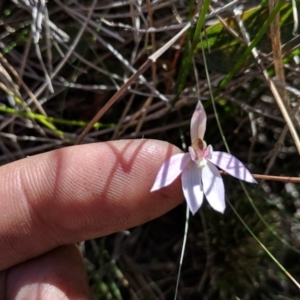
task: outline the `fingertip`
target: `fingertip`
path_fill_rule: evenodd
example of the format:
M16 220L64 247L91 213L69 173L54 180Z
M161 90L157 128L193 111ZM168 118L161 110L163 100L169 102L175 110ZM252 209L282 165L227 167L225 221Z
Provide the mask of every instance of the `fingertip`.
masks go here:
M0 251L0 269L7 267L24 260L35 256L61 245L101 236L139 225L162 215L178 205L183 200L180 177L169 186L159 191L151 192L156 175L164 161L174 154L182 152L177 148L165 142L153 140L124 140L69 147L25 159L0 169L0 180L3 184L0 193L0 209L5 218L0 219L0 244L4 245Z

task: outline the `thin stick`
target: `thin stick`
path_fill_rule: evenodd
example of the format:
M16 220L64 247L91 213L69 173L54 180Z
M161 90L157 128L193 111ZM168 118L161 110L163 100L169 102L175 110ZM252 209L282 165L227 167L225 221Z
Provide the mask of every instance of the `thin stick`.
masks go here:
M182 268L184 255L186 247L187 237L189 221L189 208L187 204L186 209L186 218L185 225L183 242L180 259L179 266L179 268L176 283L174 299L175 300L177 299L179 286L180 281L180 277Z
M189 22L187 25L163 46L154 53L148 57L146 61L128 80L109 100L104 106L93 118L78 138L75 144L80 144L83 139L87 133L91 130L96 122L100 120L100 119L113 104L123 95L132 84L136 80L155 62L180 36L188 30L191 25Z
M90 8L86 21L81 28L73 42L68 51L50 75L50 79L53 79L60 71L67 62L68 60L71 56L82 37L82 36L86 29L95 7L97 3L97 0L94 0ZM44 83L35 93L35 97L37 98L40 96L47 86L47 83ZM28 103L30 104L30 100Z
M296 183L300 183L300 177L295 177L277 176L268 175L256 174L252 174L252 176L256 179L266 180L273 181L289 182ZM221 170L220 173L222 175L231 175L227 173L226 172Z

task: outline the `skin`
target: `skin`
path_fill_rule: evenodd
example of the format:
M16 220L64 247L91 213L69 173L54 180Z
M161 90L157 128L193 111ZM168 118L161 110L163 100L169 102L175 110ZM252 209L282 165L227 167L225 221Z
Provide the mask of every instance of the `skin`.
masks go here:
M81 241L106 235L142 224L166 213L180 203L183 198L180 177L171 185L156 192L149 193L162 162L172 155L181 152L178 148L162 141L144 140L129 140L73 146L30 157L1 167L0 172L0 299L91 299L87 278L81 255L75 243Z

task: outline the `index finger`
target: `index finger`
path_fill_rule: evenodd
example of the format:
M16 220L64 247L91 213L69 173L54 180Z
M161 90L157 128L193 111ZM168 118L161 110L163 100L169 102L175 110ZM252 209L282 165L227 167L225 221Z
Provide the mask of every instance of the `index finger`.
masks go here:
M155 193L150 192L156 175L162 163L173 154L181 152L176 147L164 142L152 140L125 140L119 141L84 145L68 147L21 160L0 168L0 209L2 216L0 220L0 270L41 254L58 246L105 235L124 229L136 226L162 215L177 205L183 198L179 179L169 186Z

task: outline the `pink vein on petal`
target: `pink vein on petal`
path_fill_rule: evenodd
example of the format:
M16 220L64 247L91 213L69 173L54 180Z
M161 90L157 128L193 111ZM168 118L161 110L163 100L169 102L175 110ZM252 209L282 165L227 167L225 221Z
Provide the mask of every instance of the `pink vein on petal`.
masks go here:
M164 162L159 171L156 177L153 187L151 188L151 192L158 190L163 187L167 186L173 182L182 172L183 170L191 159L189 153L181 153L172 156Z

